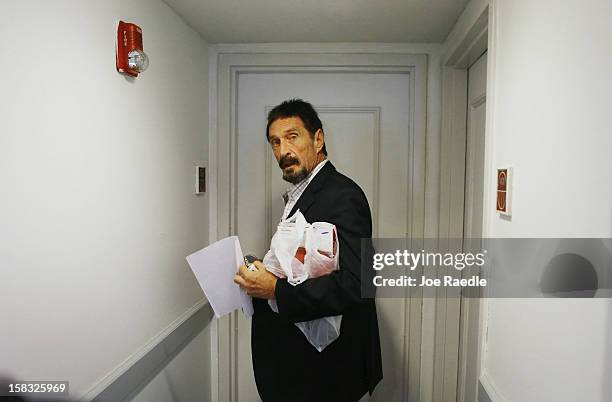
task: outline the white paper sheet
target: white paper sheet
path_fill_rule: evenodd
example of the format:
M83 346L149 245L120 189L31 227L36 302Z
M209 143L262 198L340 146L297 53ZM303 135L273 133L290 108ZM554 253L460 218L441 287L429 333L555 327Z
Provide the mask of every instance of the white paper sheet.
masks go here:
M253 313L252 299L232 280L240 265L244 264L243 256L239 241L237 236L232 236L216 242L186 257L186 259L195 275L198 282L203 290L215 313L216 317L221 317L241 307L245 315L250 318Z

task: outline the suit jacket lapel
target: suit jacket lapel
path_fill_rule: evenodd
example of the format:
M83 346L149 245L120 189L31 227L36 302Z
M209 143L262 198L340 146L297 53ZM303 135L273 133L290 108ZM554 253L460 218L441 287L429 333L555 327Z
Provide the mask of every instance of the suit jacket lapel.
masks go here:
M328 161L315 176L306 188L290 212L288 216L291 216L299 209L304 216L315 201L315 194L320 190L331 173L336 170L330 161Z

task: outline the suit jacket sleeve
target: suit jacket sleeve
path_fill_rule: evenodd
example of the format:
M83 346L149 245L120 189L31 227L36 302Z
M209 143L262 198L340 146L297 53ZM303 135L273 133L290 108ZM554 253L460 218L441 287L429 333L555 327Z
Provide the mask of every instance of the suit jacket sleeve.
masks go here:
M361 297L361 258L362 238L367 239L364 243L368 252L371 248L371 216L367 200L359 188L350 188L339 191L334 191L333 202L326 203L325 220L336 225L339 239L339 270L324 276L309 279L294 287L284 279L278 279L275 294L280 315L291 322L298 322L307 321L327 316L339 315L365 301Z

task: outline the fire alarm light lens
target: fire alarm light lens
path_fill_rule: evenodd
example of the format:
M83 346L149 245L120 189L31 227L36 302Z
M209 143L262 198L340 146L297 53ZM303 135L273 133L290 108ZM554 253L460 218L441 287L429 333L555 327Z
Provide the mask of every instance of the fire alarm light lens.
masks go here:
M136 49L128 52L128 64L129 68L136 71L140 73L144 71L148 68L149 62L148 57L142 50Z

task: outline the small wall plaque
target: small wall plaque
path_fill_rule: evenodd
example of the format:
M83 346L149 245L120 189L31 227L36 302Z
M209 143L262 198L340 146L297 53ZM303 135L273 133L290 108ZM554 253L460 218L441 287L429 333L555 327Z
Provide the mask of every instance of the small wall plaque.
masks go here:
M508 167L504 168L497 169L497 186L496 207L496 211L501 214L507 216L511 216L511 202L512 180L512 167Z

